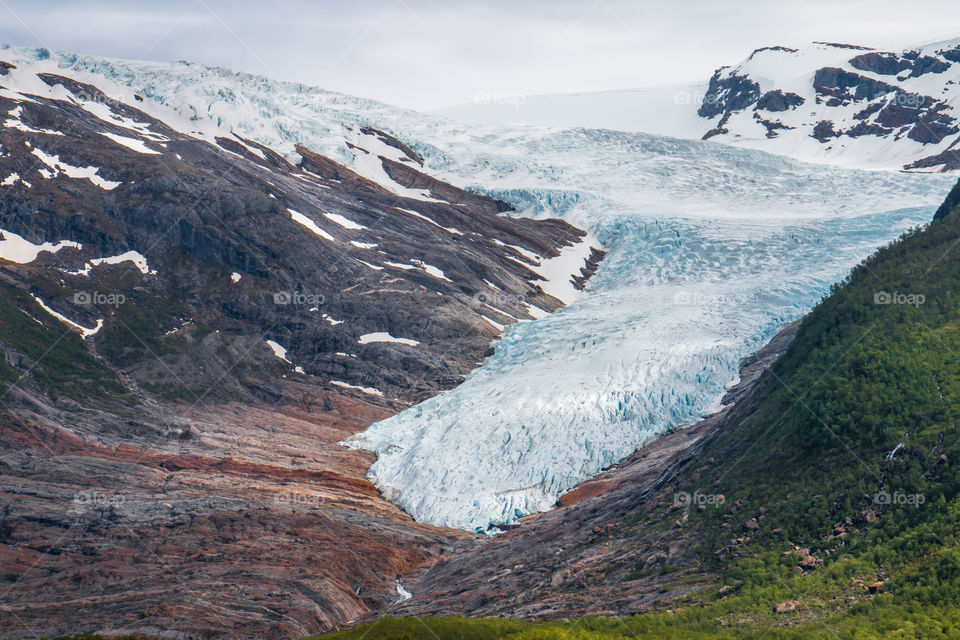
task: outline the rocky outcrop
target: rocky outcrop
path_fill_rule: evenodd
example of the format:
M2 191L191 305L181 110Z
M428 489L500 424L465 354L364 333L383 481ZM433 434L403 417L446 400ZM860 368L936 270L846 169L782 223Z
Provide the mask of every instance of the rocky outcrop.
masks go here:
M160 630L195 637L299 637L332 628L394 602L394 579L429 556L444 552L465 533L419 526L382 497L364 477L370 456L341 449L336 442L390 411L347 395L328 394L313 401L326 411L289 407L274 409L235 405L157 408L136 413L139 423L167 430L159 434L138 433L124 421L105 414L80 416L81 424L64 428L46 416L1 414L0 449L2 516L0 524L0 561L8 588L0 608L4 637L20 637L27 631L52 636L76 630L158 635Z
M948 215L960 205L960 181L951 191L942 205L938 209L934 215L934 219L939 219Z
M703 138L761 148L760 138L778 138L775 153L796 153L801 157L853 155L856 163L884 166L883 158L895 155L899 161L896 165L909 170L953 171L958 168L951 149L960 139L960 122L954 110L960 64L959 47L938 49L930 47L896 53L828 43L814 43L811 51L769 46L755 51L737 67L720 67L711 79L697 115L711 121ZM782 67L796 70L807 59L811 60L808 79L798 86L795 74L778 79L772 70ZM824 146L821 151L810 151L810 137ZM918 151L915 142L930 150ZM836 63L822 64L834 56ZM880 147L872 141L884 141Z
M805 100L800 96L791 92L785 92L778 90L766 92L757 102L757 109L772 112L782 112L804 104Z
M722 67L712 76L702 103L697 113L700 117L709 118L745 109L756 103L760 97L760 88L759 84L744 76L736 74L724 75Z
M854 57L849 62L856 69L873 72L882 75L899 75L906 71L910 71L910 77L917 77L930 73L942 73L948 70L951 66L949 62L932 56L925 56L916 51L912 51L900 55L882 52L871 52Z
M922 170L949 171L953 172L960 171L960 150L954 149L949 149L941 153L926 157L909 164L905 168L911 170Z

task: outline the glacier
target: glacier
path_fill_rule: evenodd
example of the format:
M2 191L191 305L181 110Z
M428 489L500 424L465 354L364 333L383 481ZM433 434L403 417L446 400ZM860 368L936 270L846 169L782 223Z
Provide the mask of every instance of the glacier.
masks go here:
M688 425L715 408L727 384L736 378L740 360L760 347L785 323L803 315L861 259L902 232L929 219L953 181L950 176L841 169L714 143L599 129L562 129L500 124L474 126L310 87L190 64L130 62L23 49L5 49L0 57L71 75L127 98L134 92L148 99L143 107L177 114L183 127L204 136L229 129L295 157L294 144L302 144L349 166L354 159L345 143L360 126L371 125L399 137L424 157L428 171L439 178L509 201L526 217L558 216L590 232L608 253L584 296L555 314L509 326L490 357L458 387L375 424L346 443L378 454L368 474L384 494L421 522L482 532L555 505L558 496L667 431Z

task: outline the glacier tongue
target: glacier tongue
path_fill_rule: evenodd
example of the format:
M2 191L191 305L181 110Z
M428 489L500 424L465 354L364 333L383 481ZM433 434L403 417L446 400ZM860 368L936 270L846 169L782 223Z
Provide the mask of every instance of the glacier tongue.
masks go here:
M483 531L492 523L507 523L522 515L552 507L558 496L668 429L695 421L723 394L724 385L736 377L739 359L760 347L783 322L794 319L812 306L830 284L892 232L930 217L926 208L884 213L857 219L777 226L736 219L722 222L611 219L597 229L610 254L592 283L591 295L542 320L513 325L497 346L494 355L461 386L373 426L350 443L378 453L370 474L387 495L420 521Z
M736 377L740 360L762 346L782 324L801 316L858 261L908 228L927 220L953 179L943 176L853 171L805 164L778 157L716 145L605 131L552 131L491 128L470 154L453 144L448 171L470 175L487 190L525 208L530 215L559 215L592 231L608 252L585 297L547 318L510 327L489 359L460 386L373 426L347 443L379 454L369 474L391 499L422 522L486 532L526 514L552 508L560 495L669 429L689 424L716 406L726 384Z
M670 428L689 424L714 405L736 373L739 360L758 348L783 322L799 317L859 260L909 227L929 219L954 179L948 176L855 171L804 164L786 158L710 143L604 130L563 130L504 125L477 127L301 85L193 65L128 62L5 48L2 55L84 78L106 75L120 92L133 91L180 114L183 128L208 137L231 128L258 142L292 153L296 142L348 164L357 161L344 142L360 126L371 125L399 137L423 157L430 172L440 178L501 197L531 216L559 216L590 231L609 252L585 295L557 314L509 327L490 358L459 387L370 427L347 444L379 454L369 474L383 491L421 522L479 530L552 506L560 494Z

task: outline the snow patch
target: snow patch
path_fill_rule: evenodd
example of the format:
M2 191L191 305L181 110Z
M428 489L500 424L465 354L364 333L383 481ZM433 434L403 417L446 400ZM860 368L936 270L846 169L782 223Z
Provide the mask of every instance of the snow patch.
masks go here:
M360 230L367 229L367 227L354 222L341 215L333 213L324 213L324 216L345 229L350 230Z
M412 598L412 593L407 590L401 582L398 579L396 582L396 591L399 598L395 603L396 604Z
M96 335L100 330L105 322L101 319L98 319L95 328L87 328L67 318L58 312L54 310L45 304L42 299L31 293L31 297L48 313L72 328L80 332L82 339L86 340L89 337Z
M114 182L105 180L98 175L99 169L91 166L85 167L75 167L59 160L59 156L53 156L45 153L38 148L34 148L32 153L46 165L52 169L54 173L49 177L54 177L61 172L71 178L78 179L87 179L100 188L108 191L120 186L121 182Z
M382 397L384 397L383 392L375 388L354 385L341 381L334 380L330 383L341 388L346 388L360 391L367 394Z
M314 233L314 234L332 242L336 241L334 237L316 225L315 222L306 216L292 209L286 209L291 215L292 219Z
M365 266L377 271L382 271L384 267L374 265L372 264L359 259L356 259L356 261Z
M453 282L449 278L445 276L444 272L440 269L434 266L419 260L410 260L414 265L432 276L449 282Z
M55 253L66 247L81 249L82 245L72 241L61 241L55 244L47 242L37 245L12 232L0 229L0 259L19 264L27 264L33 262L41 252Z
M360 344L383 343L396 343L411 346L416 346L420 344L420 342L415 340L395 337L386 332L375 332L373 333L365 334L359 337L358 342Z
M463 235L462 232L454 228L450 228L442 226L431 218L414 210L397 207L393 207L396 209L403 212L425 221L443 230L455 235Z
M289 364L293 364L286 358L287 350L278 343L272 340L265 340L266 344L271 350L276 357L280 359Z
M148 155L162 155L162 153L147 147L144 141L111 133L104 132L100 132L100 134L125 147L137 153Z

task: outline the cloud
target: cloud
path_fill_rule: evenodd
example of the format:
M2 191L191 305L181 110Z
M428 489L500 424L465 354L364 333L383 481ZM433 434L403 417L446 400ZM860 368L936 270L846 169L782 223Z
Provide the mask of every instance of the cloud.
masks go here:
M886 0L805 0L783 3L755 0L722 3L711 0L552 0L467 2L460 0L368 0L336 1L278 0L270 3L221 0L171 0L161 4L139 0L4 0L0 5L0 41L130 59L187 60L297 81L417 108L430 108L469 100L480 91L508 94L600 90L703 80L719 65L737 63L755 47L772 44L798 45L813 40L848 41L883 47L902 47L960 34L943 33L944 25L959 24L960 7L945 0L928 0L923 10L902 21L903 3Z

